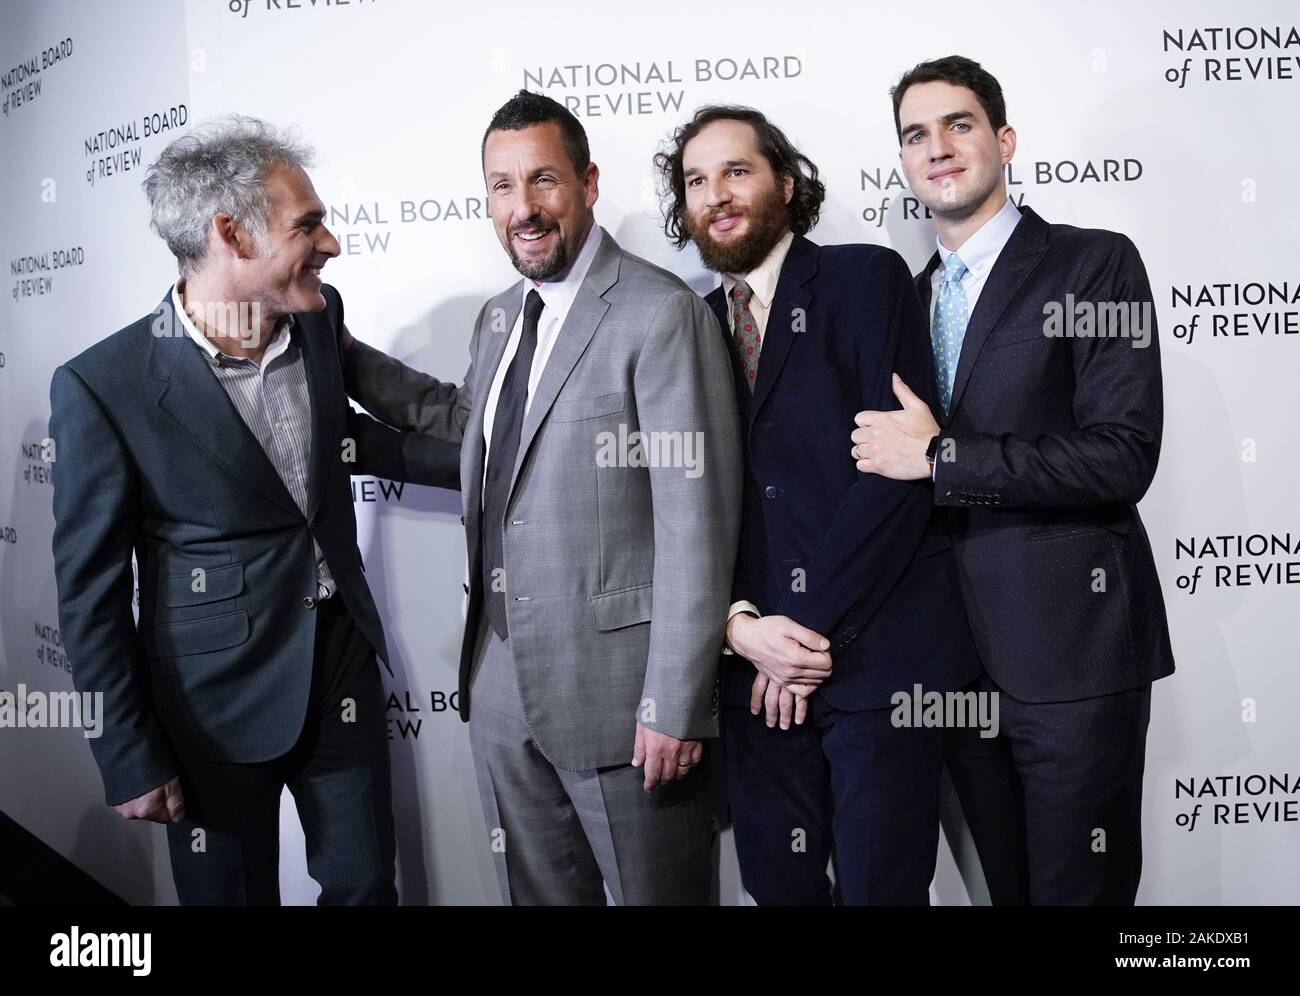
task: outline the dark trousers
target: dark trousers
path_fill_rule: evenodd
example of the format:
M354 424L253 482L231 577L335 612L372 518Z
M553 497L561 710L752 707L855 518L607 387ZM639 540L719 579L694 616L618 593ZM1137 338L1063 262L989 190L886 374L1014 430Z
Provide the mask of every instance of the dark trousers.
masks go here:
M187 818L168 827L168 841L178 898L183 905L279 905L279 804L285 784L291 789L305 834L308 872L321 887L318 904L361 905L396 904L395 841L391 803L385 700L374 651L356 625L338 594L317 604L316 640L311 691L303 730L294 747L282 757L256 765L182 761L181 782Z
M1028 703L1013 698L985 676L980 679L981 690L999 692L999 736L982 741L974 730L950 730L944 757L979 855L994 905L1133 905L1141 874L1141 803L1151 683L1111 695L1063 703Z
M826 865L833 853L840 902L849 905L927 905L936 861L939 826L939 791L944 729L896 728L891 722L892 709L845 711L829 708L815 695L805 724L786 730L766 727L765 719L740 706L723 708L722 731L728 796L743 885L759 905L831 905L832 893Z

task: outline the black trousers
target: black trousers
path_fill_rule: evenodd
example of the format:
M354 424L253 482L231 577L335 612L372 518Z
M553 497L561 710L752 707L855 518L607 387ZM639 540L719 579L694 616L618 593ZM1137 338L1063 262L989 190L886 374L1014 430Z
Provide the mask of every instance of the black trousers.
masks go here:
M896 728L891 722L892 709L846 711L833 709L814 695L805 724L785 730L767 727L763 716L754 716L744 707L724 707L721 718L728 799L743 885L759 905L831 905L832 891L826 868L833 853L839 899L845 905L927 905L936 862L939 827L939 791L945 730Z
M1141 824L1145 747L1150 707L1150 683L1114 694L1071 702L1030 704L1013 698L984 675L978 687L999 693L999 736L982 741L974 730L950 730L944 757L978 852L994 905L1133 905L1142 868Z
M309 875L321 886L319 905L396 905L395 854L385 702L374 651L354 622L338 594L317 604L317 627L311 691L303 730L293 748L281 758L258 764L225 764L181 759L186 819L168 826L169 850L178 897L182 905L279 905L279 806L284 785L291 789L305 834Z

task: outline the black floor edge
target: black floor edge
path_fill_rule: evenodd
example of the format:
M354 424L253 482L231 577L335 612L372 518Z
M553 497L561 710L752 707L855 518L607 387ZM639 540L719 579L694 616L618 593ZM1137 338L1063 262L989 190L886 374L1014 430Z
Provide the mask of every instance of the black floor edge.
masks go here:
M15 906L87 906L110 907L127 905L121 898L24 828L5 813L0 812L0 896Z

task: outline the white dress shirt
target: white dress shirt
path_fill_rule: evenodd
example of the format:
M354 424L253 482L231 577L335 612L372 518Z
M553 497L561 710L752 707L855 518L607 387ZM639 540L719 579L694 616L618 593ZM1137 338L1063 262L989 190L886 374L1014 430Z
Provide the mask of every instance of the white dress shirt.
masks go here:
M950 257L956 253L968 269L960 281L967 303L967 316L972 315L988 276L1021 218L1021 213L1009 198L1000 210L955 250L948 249L936 235L936 245L941 264L934 272L931 279L931 302L930 321L933 328L934 313L944 270Z
M601 243L603 230L594 222L572 266L562 279L538 283L526 278L522 285L520 310L491 383L484 406L484 465L486 473L496 411L504 378L517 352L522 335L523 303L531 290L536 289L543 300L544 308L538 320L537 341L530 372L525 405L525 415L562 327Z
M760 335L765 337L772 302L782 267L794 237L792 232L787 232L758 267L743 276L722 274L721 284L729 305L727 312L728 325L734 336L734 314L730 305L732 292L739 280L743 279L754 293L748 304L758 326Z

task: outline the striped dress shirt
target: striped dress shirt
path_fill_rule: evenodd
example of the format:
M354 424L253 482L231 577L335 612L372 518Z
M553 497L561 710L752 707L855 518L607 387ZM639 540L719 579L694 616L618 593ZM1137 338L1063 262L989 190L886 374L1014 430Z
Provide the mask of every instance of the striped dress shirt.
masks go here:
M310 395L301 351L292 336L292 315L275 330L259 365L255 360L223 354L194 323L183 307L183 281L178 281L172 292L173 305L191 339L199 346L213 373L251 433L256 438L305 517L310 506L308 491L312 453L312 416ZM313 540L317 569L318 596L322 599L330 598L338 589L318 544Z

